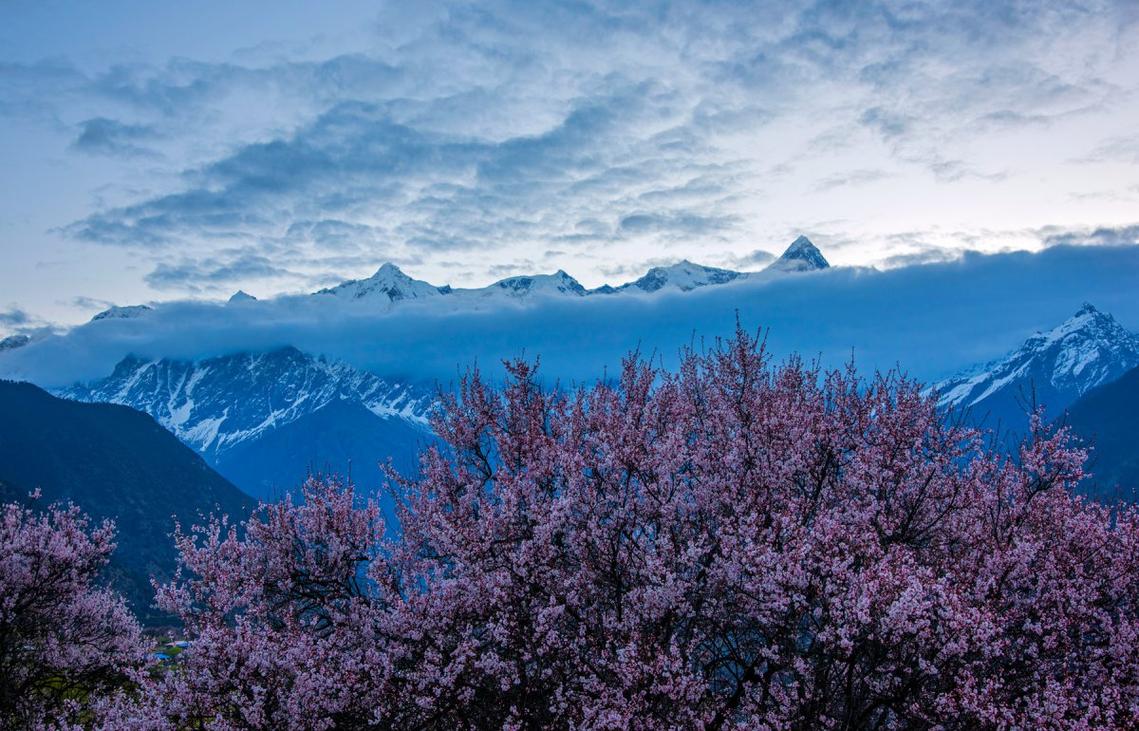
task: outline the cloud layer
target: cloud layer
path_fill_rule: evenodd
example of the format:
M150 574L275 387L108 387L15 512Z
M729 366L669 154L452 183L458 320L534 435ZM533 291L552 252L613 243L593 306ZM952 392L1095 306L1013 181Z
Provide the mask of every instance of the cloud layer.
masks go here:
M1139 271L1139 247L1056 247L1037 254L968 255L956 261L880 272L867 269L833 269L766 282L744 281L675 294L608 296L540 300L528 305L467 312L433 306L436 301L403 302L386 311L368 303L310 296L226 305L200 302L171 302L135 319L98 321L0 355L0 376L26 378L51 387L104 376L129 352L144 357L198 358L288 345L342 359L386 377L450 383L460 371L476 362L494 374L502 357L540 357L545 376L565 382L588 382L619 367L621 356L634 348L672 364L681 346L706 344L732 332L737 315L746 328L768 327L770 347L779 358L796 352L835 367L854 356L860 367L886 369L898 366L927 381L1007 352L1035 330L1051 328L1073 314L1085 300L1116 316L1124 326L1139 331L1139 298L1135 297L1135 273Z

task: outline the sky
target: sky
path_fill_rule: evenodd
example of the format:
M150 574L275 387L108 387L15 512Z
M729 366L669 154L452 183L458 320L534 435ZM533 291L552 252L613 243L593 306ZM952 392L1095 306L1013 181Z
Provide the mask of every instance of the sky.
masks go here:
M261 297L307 291L371 273L387 260L432 283L476 287L508 275L566 270L588 286L632 280L651 266L683 259L744 270L760 268L800 233L809 235L833 264L896 269L956 260L966 252L1042 251L1054 246L1115 248L1139 241L1139 5L1130 0L1061 1L677 3L523 2L435 3L168 2L107 0L97 3L0 1L0 334L82 322L110 304L223 299L239 288Z

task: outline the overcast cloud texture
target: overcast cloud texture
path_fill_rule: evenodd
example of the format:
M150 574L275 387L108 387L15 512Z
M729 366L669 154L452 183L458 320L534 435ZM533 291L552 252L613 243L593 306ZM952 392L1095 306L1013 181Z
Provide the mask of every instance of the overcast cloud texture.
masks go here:
M1131 0L880 2L594 2L234 3L74 2L8 0L0 5L0 160L0 335L50 323L81 323L106 303L222 298L240 287L262 298L368 275L388 259L429 281L474 287L506 275L565 269L589 286L632 279L652 264L682 259L754 270L804 232L837 264L890 267L949 260L968 250L984 252L1135 243L1139 232L1139 6Z

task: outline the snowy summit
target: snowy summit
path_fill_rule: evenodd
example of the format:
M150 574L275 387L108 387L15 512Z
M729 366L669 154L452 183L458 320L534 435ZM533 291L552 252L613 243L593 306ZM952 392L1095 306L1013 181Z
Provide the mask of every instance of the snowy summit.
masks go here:
M946 408L992 409L1002 416L1011 414L1017 405L1022 414L1026 405L1018 402L1034 399L1054 414L1091 389L1118 378L1127 371L1139 365L1139 337L1123 328L1111 315L1100 311L1090 304L1084 303L1074 315L1052 330L1033 334L1017 349L1005 357L946 379L935 386L939 396L939 405Z
M801 235L792 243L784 253L765 270L775 272L798 272L815 271L829 268L830 265L821 252L807 237Z

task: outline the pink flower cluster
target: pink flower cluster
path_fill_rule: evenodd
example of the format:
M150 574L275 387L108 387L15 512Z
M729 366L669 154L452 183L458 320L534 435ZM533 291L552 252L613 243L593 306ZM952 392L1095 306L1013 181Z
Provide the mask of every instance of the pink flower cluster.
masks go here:
M69 726L84 716L80 701L96 699L128 682L142 662L144 652L139 626L120 597L97 584L114 546L114 529L108 522L92 527L76 506L54 506L41 513L11 502L0 506L0 728Z
M380 508L335 481L309 481L303 502L266 505L243 527L219 520L177 536L183 564L179 577L159 589L159 604L180 616L194 642L175 670L155 676L109 707L106 725L140 728L391 728L796 729L1133 728L1139 726L1139 516L1133 508L1110 509L1073 496L1085 457L1064 432L1033 422L1033 435L1012 460L987 447L979 433L948 425L918 385L892 373L863 380L851 369L826 373L797 361L773 366L757 339L743 334L707 353L690 353L674 374L629 357L617 382L575 391L541 388L533 365L514 361L500 391L472 372L434 424L444 444L423 454L420 480L392 478L399 516L386 527Z

